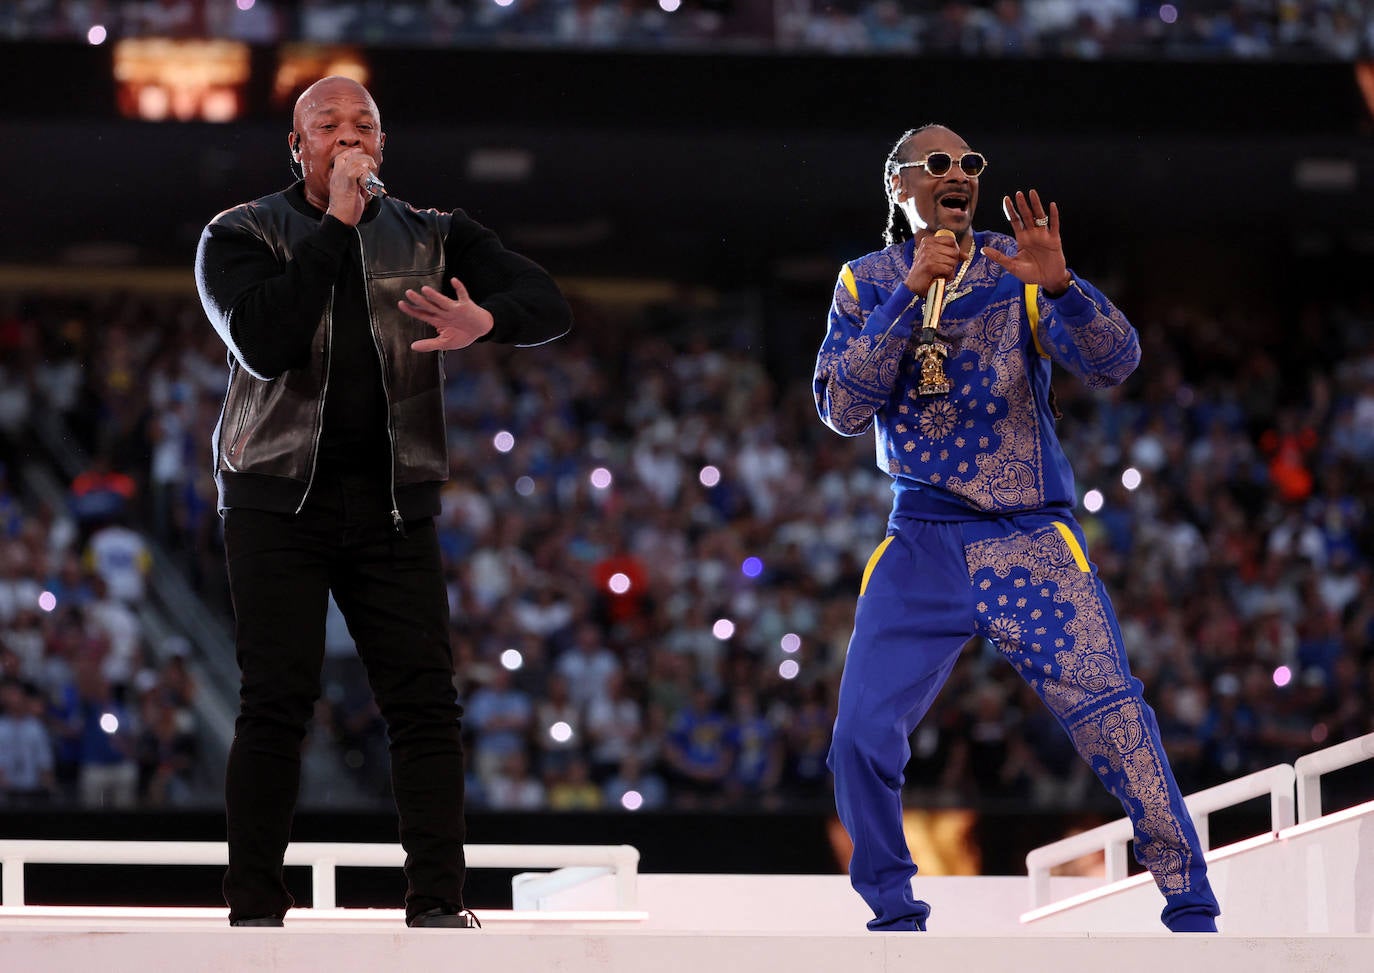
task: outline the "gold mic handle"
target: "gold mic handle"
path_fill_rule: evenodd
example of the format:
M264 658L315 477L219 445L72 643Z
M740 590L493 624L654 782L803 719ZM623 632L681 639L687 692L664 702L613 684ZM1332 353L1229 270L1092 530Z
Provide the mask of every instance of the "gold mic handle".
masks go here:
M937 276L932 282L927 294L923 317L922 332L922 340L933 338L933 333L938 327L942 309L945 285L945 279Z

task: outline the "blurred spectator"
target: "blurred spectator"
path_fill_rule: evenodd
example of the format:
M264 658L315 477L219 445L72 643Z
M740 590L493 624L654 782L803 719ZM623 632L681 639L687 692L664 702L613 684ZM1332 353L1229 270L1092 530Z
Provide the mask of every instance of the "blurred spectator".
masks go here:
M784 765L784 753L782 737L774 725L761 710L759 698L751 688L742 687L735 690L731 697L731 709L726 738L730 754L730 768L725 783L726 796L735 801L742 801L748 806L777 808L781 799L778 789Z
M992 6L992 17L987 26L985 37L985 53L993 56L1010 57L1031 57L1038 54L1040 46L1033 25L1020 0L997 0Z
M135 606L142 602L145 592L145 579L151 569L152 562L151 553L144 535L126 525L122 517L95 529L87 543L84 556L87 564L107 588L109 596L129 606Z
M537 769L542 773L554 772L560 779L570 763L582 759L578 756L584 745L585 726L582 708L570 697L567 678L559 673L550 678L543 697L536 701L532 730L538 756Z
M532 701L526 693L514 687L512 673L500 666L492 668L489 683L477 689L467 701L465 723L474 736L474 743L469 749L478 776L484 780L493 780L512 754L526 754L526 737L531 730L534 712Z
M506 811L536 811L544 809L546 804L546 790L544 784L531 771L525 750L512 750L502 758L494 773L484 779L484 788L487 805L492 809Z
M586 710L586 728L592 772L595 779L604 780L614 771L623 766L624 759L641 751L645 727L642 708L621 671L616 671L608 684L605 696L595 698L588 703Z
M73 514L85 534L128 514L137 489L136 481L127 474L113 469L108 455L100 454L93 458L87 469L73 479L71 486L71 505Z
M161 807L188 804L193 792L192 780L196 767L197 743L189 713L156 692L157 679L155 674L149 673L150 678L140 698L140 731L135 745L138 765L138 792L144 806Z
M79 759L78 788L81 804L87 808L133 808L138 797L138 766L135 760L137 730L131 711L116 699L95 658L88 657L79 661L75 670L77 695L74 722L78 725Z
M41 719L42 701L38 696L16 679L0 676L0 807L24 807L47 803L54 795L55 783L53 746L46 727Z
M719 803L730 766L730 756L727 721L715 708L711 693L703 687L697 687L692 693L689 704L670 722L664 748L665 767L675 801L686 807L697 807Z
M607 807L631 810L663 810L668 805L668 791L664 780L656 774L647 770L637 755L631 753L624 758L615 774L608 779L603 787L604 802Z
M549 809L553 811L589 811L599 809L603 803L602 792L591 779L587 762L582 757L574 757L562 764L546 788Z
M619 660L603 643L600 631L594 624L584 623L577 627L573 645L557 659L554 670L566 680L571 702L578 707L585 707L597 700L609 700L612 681L621 668Z

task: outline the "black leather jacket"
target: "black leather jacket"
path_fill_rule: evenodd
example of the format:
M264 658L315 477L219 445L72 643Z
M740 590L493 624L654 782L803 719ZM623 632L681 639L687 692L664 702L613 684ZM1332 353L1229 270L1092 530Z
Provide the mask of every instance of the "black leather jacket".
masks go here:
M473 298L494 314L495 326L485 339L517 344L539 344L568 332L571 318L565 300L543 268L503 248L493 233L461 214L417 209L386 196L376 202L376 212L353 228L323 215L305 203L298 186L222 212L204 229L197 255L197 284L206 313L229 349L229 383L214 438L214 466L222 508L241 506L296 512L303 506L314 477L329 370L335 292L328 251L334 250L335 275L341 246L358 247L365 272L366 312L381 363L391 451L393 515L408 519L437 512L437 485L448 476L443 395L444 354L412 352L410 342L433 335L433 329L396 309L406 289L428 284L440 290L451 275L463 280ZM295 328L292 354L280 355L283 332ZM276 272L258 280L275 263ZM255 261L256 271L241 268Z

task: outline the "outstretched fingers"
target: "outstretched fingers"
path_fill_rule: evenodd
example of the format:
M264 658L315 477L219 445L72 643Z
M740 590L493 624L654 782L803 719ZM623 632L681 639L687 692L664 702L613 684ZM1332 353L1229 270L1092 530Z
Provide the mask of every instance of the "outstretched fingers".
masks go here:
M456 277L451 279L455 292L455 298L446 297L442 292L430 285L424 285L418 290L408 288L405 292L406 300L398 302L398 306L403 312L432 323L439 319L447 318L457 312L464 303L470 301L467 290Z
M1013 197L1003 196L1003 211L1013 228L1017 233L1030 228L1048 229L1052 234L1058 234L1058 214L1057 205L1051 201L1047 210L1042 202L1037 190L1031 189L1028 193L1018 190Z

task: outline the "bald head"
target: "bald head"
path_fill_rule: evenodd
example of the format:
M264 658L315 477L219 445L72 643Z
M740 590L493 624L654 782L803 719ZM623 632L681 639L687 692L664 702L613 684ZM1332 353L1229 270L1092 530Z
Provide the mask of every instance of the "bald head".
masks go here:
M293 128L299 131L303 125L302 118L313 109L340 98L352 100L359 99L365 102L380 127L380 112L369 91L360 83L348 77L337 75L323 78L315 82L302 92L296 101L293 113Z

